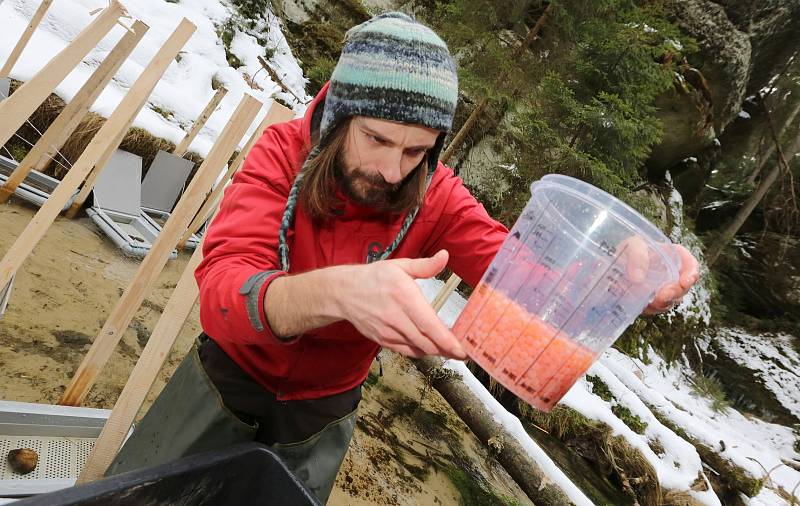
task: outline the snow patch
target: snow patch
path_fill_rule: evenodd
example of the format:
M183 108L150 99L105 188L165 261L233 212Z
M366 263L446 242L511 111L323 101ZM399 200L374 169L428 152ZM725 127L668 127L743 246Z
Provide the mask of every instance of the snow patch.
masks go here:
M703 246L698 237L685 226L683 215L683 202L682 197L672 184L671 174L667 171L666 178L672 188L669 200L669 207L673 222L673 227L669 234L670 239L675 243L685 246L700 263L700 278L683 299L680 304L667 313L667 318L671 321L675 315L680 315L687 321L699 321L709 326L711 320L710 293L709 285L710 281L709 270L704 261Z
M149 98L148 103L132 124L175 143L179 142L214 94L211 84L215 77L228 89L228 93L192 144L191 150L206 156L244 94L251 94L265 104L241 141L243 145L266 114L277 86L263 71L254 82L264 91L251 89L241 73L228 65L224 49L216 30L233 15L233 10L218 0L194 0L190 2L173 3L165 0L129 0L124 3L133 18L143 20L150 29L90 109L107 118L114 110L150 60L157 53L184 16L197 25L197 30L181 51L180 56L169 67ZM11 72L11 77L23 81L29 80L91 22L89 11L107 6L107 2L100 0L62 0L53 3ZM115 26L110 32L58 86L54 92L68 102L126 31L121 26ZM281 78L304 101L309 100L304 91L305 79L280 30L279 19L269 14L269 39L275 50L272 62ZM0 5L0 25L8 28L0 32L0 62L8 56L38 6L28 0L5 0ZM246 70L255 71L251 56L264 50L253 37L237 37L234 53L246 55ZM295 114L302 114L306 108L302 103L294 107ZM167 112L167 118L156 112L154 107ZM295 99L281 96L289 103ZM123 20L124 24L131 25L132 20Z
M794 337L784 334L769 334L753 335L741 329L728 328L719 330L714 336L715 340L727 355L745 367L753 371L755 376L762 380L766 388L771 391L782 405L794 415L800 418L800 356L791 343Z

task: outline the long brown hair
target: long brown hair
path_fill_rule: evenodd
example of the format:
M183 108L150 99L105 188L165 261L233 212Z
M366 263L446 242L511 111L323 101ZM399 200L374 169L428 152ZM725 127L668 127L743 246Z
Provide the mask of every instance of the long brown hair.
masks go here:
M341 176L340 170L342 154L346 144L352 117L341 122L328 136L315 157L307 161L303 170L304 174L298 193L298 199L305 212L315 221L324 221L336 216L343 203L336 195ZM425 184L428 165L428 156L426 155L415 169L401 182L395 197L387 207L383 208L385 212L400 214L422 204L426 189Z

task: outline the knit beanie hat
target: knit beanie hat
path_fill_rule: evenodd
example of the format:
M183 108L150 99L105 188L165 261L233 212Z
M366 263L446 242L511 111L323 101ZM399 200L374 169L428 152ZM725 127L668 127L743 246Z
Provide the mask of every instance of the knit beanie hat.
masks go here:
M320 147L326 145L336 126L349 117L357 115L423 125L441 132L433 148L427 152L428 168L426 186L431 181L446 134L451 128L458 98L458 82L456 68L445 43L429 28L417 22L410 16L397 12L387 12L352 28L347 32L342 53L330 80L319 128L319 141L308 154L306 164L318 154ZM279 231L279 255L282 270L288 272L290 267L287 234L293 223L299 188L305 175L302 168L290 190ZM367 262L386 259L396 250L420 210L418 206L408 212L395 239L385 250L367 255Z
M343 120L351 116L358 115L422 125L442 132L434 149L429 152L430 172L435 168L445 135L451 128L458 98L458 81L456 67L446 45L438 35L406 14L389 11L352 28L347 32L342 53L331 77L320 127L320 140L324 143L326 136Z

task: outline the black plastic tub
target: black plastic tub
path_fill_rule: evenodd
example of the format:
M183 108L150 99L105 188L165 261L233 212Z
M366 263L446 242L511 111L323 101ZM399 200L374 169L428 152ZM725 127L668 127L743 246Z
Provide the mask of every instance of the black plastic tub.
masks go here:
M250 504L292 506L319 505L318 501L286 467L278 457L265 446L257 443L245 443L220 451L212 451L186 457L171 463L112 476L91 483L31 497L15 502L13 506L69 506L112 505L116 506L169 505L193 506L198 505L246 505Z

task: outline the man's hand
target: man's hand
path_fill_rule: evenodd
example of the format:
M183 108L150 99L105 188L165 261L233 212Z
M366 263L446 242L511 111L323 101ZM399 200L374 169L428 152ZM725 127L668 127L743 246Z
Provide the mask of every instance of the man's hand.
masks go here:
M378 344L404 355L418 358L427 355L436 355L463 360L468 358L458 340L441 321L422 293L414 280L433 277L444 269L448 260L448 251L442 250L432 257L416 259L392 259L359 266L351 266L337 297L342 315L355 326L358 331Z
M458 340L442 322L425 298L414 280L418 278L429 278L439 273L447 263L448 253L443 250L430 258L385 260L366 265L347 265L335 266L277 278L268 287L264 301L264 308L270 328L278 336L294 336L342 320L350 321L366 338L403 355L419 358L426 355L439 355L450 358L463 359L468 358Z
M678 282L665 285L660 288L653 300L644 310L642 314L651 315L666 312L679 303L699 278L699 263L687 249L680 245L671 245L680 260L681 264ZM624 241L626 254L628 278L634 282L642 282L646 275L649 263L649 250L645 242L635 236Z

